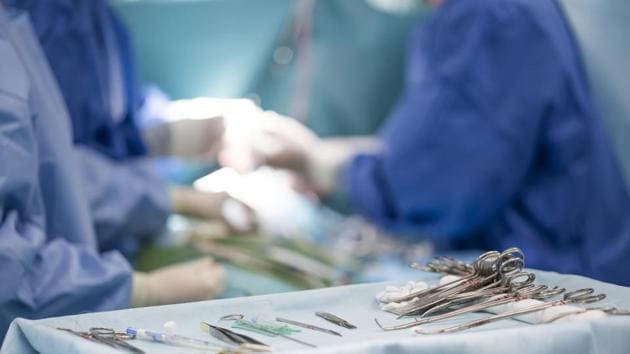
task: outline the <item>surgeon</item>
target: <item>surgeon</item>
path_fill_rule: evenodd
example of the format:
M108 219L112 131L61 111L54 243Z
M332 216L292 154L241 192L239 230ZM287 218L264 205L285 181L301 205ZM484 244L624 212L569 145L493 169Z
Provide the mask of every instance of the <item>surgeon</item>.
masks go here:
M627 270L630 265L630 200L603 124L594 106L577 44L558 3L554 0L431 0L436 10L427 22L417 28L410 38L405 88L379 137L320 139L295 121L270 114L255 143L252 155L259 162L298 171L321 193L344 192L357 211L385 229L415 239L428 238L444 248L504 249L513 246L521 247L527 256L527 266L567 273L575 273L630 286Z
M17 317L38 318L92 311L112 310L132 306L143 306L208 299L222 289L223 270L208 258L167 267L150 273L134 273L130 265L118 251L100 252L83 189L75 187L80 184L80 164L73 151L70 120L56 83L33 33L27 16L22 13L8 10L0 3L0 116L0 239L0 342L12 320Z
M199 158L209 161L213 160L225 127L221 116L226 114L206 102L170 105L158 100L151 100L153 109L146 109L145 100L139 89L128 33L105 0L76 1L60 0L1 0L7 4L27 11L32 19L35 30L59 86L70 115L74 147L73 152L79 160L82 183L77 185L84 189L101 250L119 249L131 257L144 242L161 233L168 215L173 212L204 218L222 218L224 205L230 198L224 193L209 193L196 191L192 188L170 185L158 174L148 156L174 155L189 158ZM138 127L141 111L164 122L142 131ZM229 101L228 106L245 107L246 112L255 112L256 108L249 101ZM253 226L247 218L237 231L247 230ZM241 214L248 209L239 203Z

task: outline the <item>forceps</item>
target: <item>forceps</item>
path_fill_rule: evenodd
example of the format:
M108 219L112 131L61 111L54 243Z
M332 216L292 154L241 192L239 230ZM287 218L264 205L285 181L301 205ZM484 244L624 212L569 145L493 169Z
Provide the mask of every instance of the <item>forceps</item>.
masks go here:
M317 326L297 321L281 318L277 317L275 321L289 324L308 329L338 336L342 336L341 334L335 331Z
M566 289L555 287L551 289L544 285L534 286L532 283L535 278L533 274L528 272L518 272L505 278L503 286L495 288L472 291L454 296L448 301L432 308L422 314L419 319L415 319L414 321L387 327L381 325L379 321L375 319L376 324L385 331L405 329L428 323L446 319L467 313L481 311L488 308L507 303L529 298L544 299L562 293ZM482 300L472 305L457 308L447 312L444 311L456 305L462 305L476 300ZM429 314L443 312L445 313L430 316ZM517 280L523 278L524 276L525 280Z
M216 326L204 321L201 321L200 326L201 330L208 333L215 338L225 343L242 347L242 348L254 351L271 351L271 347L268 345L253 338L230 330L222 327Z
M461 284L475 279L482 275L486 275L494 274L494 269L493 269L495 262L499 259L501 254L496 251L489 251L479 256L473 264L474 271L472 274L436 287L415 292L392 300L387 302L399 302L411 300L416 297L423 297L443 292L453 288Z
M503 288L496 288L482 291L472 292L472 295L462 294L467 296L457 297L450 301L432 308L419 317L435 317L436 315L429 316L434 313L444 313L444 311L457 305L463 305L472 301L470 300L481 300L475 304L464 307L461 306L445 313L460 311L466 309L470 309L462 313L480 311L495 306L526 299L534 299L541 300L563 293L566 288L560 288L556 286L551 288L545 285L540 285L536 286L532 284L528 284L517 288L508 288L506 292ZM478 296L476 293L482 293Z
M536 286L531 285L518 290L513 293L503 294L491 297L479 303L454 310L438 315L425 317L424 315L414 321L387 327L381 325L377 319L375 319L376 324L382 329L386 331L397 330L415 327L419 325L440 321L464 314L468 313L481 311L492 307L529 298L538 299L542 299L554 296L564 292L565 289L556 287L549 289L546 285Z
M526 290L534 286L532 284L535 279L535 275L530 272L521 272L516 269L510 269L511 273L505 273L504 268L509 263L504 263L499 268L497 280L476 290L453 294L442 299L436 299L431 305L420 317L426 317L434 313L440 312L457 305L461 305L478 300L490 298L497 300L504 297L511 297L517 294L527 294ZM536 289L537 291L544 289Z
M134 339L136 337L123 333L116 332L110 328L92 327L86 332L76 331L66 328L57 328L57 329L76 335L85 339L107 345L116 349L123 350L133 353L140 354L144 354L144 351L126 342L126 340Z
M524 272L512 268L510 273L505 273L500 266L499 272L500 276L498 281L480 289L451 296L448 301L433 307L424 312L420 317L426 317L434 313L442 312L454 306L461 305L472 302L476 300L482 300L482 302L499 301L505 300L505 302L500 302L499 304L512 301L516 298L524 299L525 298L543 299L565 292L564 288L555 287L551 289L545 285L535 286L533 283L535 279L535 275L530 272ZM496 304L491 304L487 307L496 306Z
M447 256L442 256L433 259L424 266L422 266L416 263L412 263L409 267L419 270L462 276L467 276L473 274L475 271L474 263L472 264ZM499 254L495 251L490 251L479 257L485 257L489 255L517 256L524 261L524 255L518 248L514 247L506 250L503 253Z
M570 292L565 294L562 300L558 300L517 310L506 312L466 323L445 328L435 331L426 331L421 328L416 328L414 332L421 334L437 334L454 332L477 327L496 321L521 315L540 311L549 308L574 303L590 303L602 300L607 296L604 294L594 294L594 289L590 288L586 288Z
M532 282L536 277L531 273L520 272L524 264L524 257L519 249L515 248L511 248L500 254L496 251L487 253L481 256L475 264L476 273L468 277L462 279L468 279L464 281L458 280L447 284L455 283L455 285L431 295L416 299L410 303L398 309L394 312L399 315L399 318L421 312L425 313L435 307L442 305L460 297L465 293L474 293L474 290L483 290L490 289L505 285L509 282L514 283L510 286L523 286ZM517 281L524 276L525 280Z
M450 296L460 293L476 289L486 284L494 279L496 275L496 263L500 258L500 254L495 251L483 253L475 262L474 265L475 272L470 275L433 288L419 291L393 299L388 302L409 302L391 312L393 312L401 317L419 313L446 300Z
M468 275L437 287L416 292L391 301L392 302L398 302L411 300L416 297L438 296L444 297L448 294L453 294L465 290L486 285L490 281L498 277L521 270L524 266L524 255L520 249L514 247L506 250L500 253L496 251L488 251L479 256L472 265L473 272Z

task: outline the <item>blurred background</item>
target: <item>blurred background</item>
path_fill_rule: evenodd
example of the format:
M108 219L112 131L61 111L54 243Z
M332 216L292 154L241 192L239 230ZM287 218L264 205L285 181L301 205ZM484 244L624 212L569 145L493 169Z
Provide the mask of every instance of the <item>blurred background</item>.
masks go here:
M142 82L149 91L158 88L171 99L183 99L203 96L227 98L249 98L262 108L301 120L321 136L376 134L402 89L407 43L410 30L428 14L429 8L411 3L384 9L370 1L218 0L115 0L113 4L130 30ZM422 243L412 246L383 233L360 217L347 215L345 205L333 197L322 202L311 194L301 194L290 188L287 176L268 169L254 173L231 186L233 191L244 191L250 205L254 205L262 224L256 235L222 238L222 231L210 222L177 215L170 218L169 227L171 234L163 238L161 243L142 252L136 264L139 270L149 270L208 253L223 260L228 270L226 296L233 296L293 290L347 283L409 277L407 263L431 257L431 244ZM213 164L165 158L158 162L161 173L173 182L211 189L221 180L234 182L238 176Z
M522 249L526 267L582 276L627 286L630 246L630 55L628 0L118 0L1 0L0 26L8 72L1 78L10 102L0 107L11 119L0 121L6 183L0 183L0 203L8 207L8 217L0 218L0 261L9 285L0 291L0 335L16 315L28 318L128 307L141 307L378 281L409 281L433 257L448 256L467 261L488 250Z
M142 81L149 91L158 88L171 100L203 96L250 99L262 108L301 120L320 136L375 134L400 95L405 65L405 52L410 31L425 19L431 9L402 1L387 7L387 1L201 0L117 0L113 3L131 32ZM289 187L290 178L268 168L246 177L239 177L227 169L217 170L217 165L163 158L158 164L162 174L172 182L210 189L223 182L223 189L248 190L263 225L255 236L228 237L209 222L174 215L169 222L170 235L159 244L141 253L137 263L139 269L146 270L207 253L224 260L228 268L228 289L224 296L256 294L355 282L402 278L409 277L407 263L431 258L434 248L429 242L406 244L403 238L386 235L359 217L346 214L347 208L338 199L320 200L312 194L302 194ZM619 1L566 0L562 2L580 43L595 96L627 178L630 173L630 106L627 94L630 90L630 66L625 62L630 54L630 41L626 41L628 8ZM457 255L465 258L477 252Z
M321 137L376 134L402 90L408 40L413 28L422 24L431 11L429 7L412 1L264 0L114 0L112 4L130 31L143 89L151 96L174 100L198 97L247 98L265 110L272 110L303 122ZM157 244L142 251L136 261L138 270L152 270L168 264L209 254L222 260L228 269L226 296L258 294L356 282L408 278L410 270L407 264L432 258L434 248L428 241L408 244L404 238L387 235L358 216L348 215L342 198L330 197L323 201L311 193L300 193L291 187L290 177L267 167L243 177L228 168L219 169L218 164L162 157L156 164L161 175L172 183L194 186L202 190L242 191L250 206L254 206L261 225L256 234L234 237L217 223L176 215L169 217L168 229ZM626 173L630 177L630 102L623 95L630 91L630 82L619 78L629 76L630 67L625 61L630 53L630 42L624 40L627 26L619 7L586 0L564 0L563 4L580 41L594 91ZM478 252L470 251L456 256L467 258Z

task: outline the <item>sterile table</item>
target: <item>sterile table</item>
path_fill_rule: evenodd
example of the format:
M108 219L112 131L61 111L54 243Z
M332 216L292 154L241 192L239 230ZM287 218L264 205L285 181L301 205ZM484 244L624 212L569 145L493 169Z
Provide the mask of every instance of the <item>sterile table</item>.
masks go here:
M256 334L249 334L273 346L277 352L342 353L502 353L510 352L555 353L630 353L630 317L619 316L582 321L571 321L535 326L512 320L506 320L457 334L427 336L415 335L408 330L384 332L375 325L374 317L387 324L394 323L394 315L382 312L375 303L374 295L384 288L386 283L375 283L296 292L210 301L176 305L77 315L32 321L18 318L12 323L2 347L2 353L116 353L111 349L54 329L54 327L66 327L77 330L86 330L90 327L112 327L119 331L131 326L163 331L162 326L166 321L176 321L178 334L213 340L210 336L199 330L200 321L216 323L221 316L240 312L250 318L257 317L270 320L281 317L314 324L341 332L343 338L304 329L294 337L318 345L318 349L311 349L280 337L272 338ZM537 272L537 282L565 287L570 290L588 287L607 294L607 299L590 306L615 306L630 309L630 288L612 285L581 277L545 272ZM197 350L190 350L157 343L136 340L131 343L150 353L201 353ZM337 327L315 316L314 311L326 311L339 315L359 327L355 331ZM439 275L419 272L413 280L438 281ZM467 320L486 314L469 314ZM220 322L224 327L230 327L230 322Z

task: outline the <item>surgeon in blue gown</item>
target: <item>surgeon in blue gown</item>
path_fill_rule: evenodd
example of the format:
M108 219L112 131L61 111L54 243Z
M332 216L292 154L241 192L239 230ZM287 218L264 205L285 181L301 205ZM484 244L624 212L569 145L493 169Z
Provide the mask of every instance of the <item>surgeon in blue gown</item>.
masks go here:
M356 210L386 230L416 239L427 238L444 248L503 249L512 246L521 247L527 256L527 266L583 275L630 286L630 199L608 136L591 97L579 49L558 3L554 0L431 0L437 7L429 20L417 28L410 38L405 88L379 137L320 139L293 120L281 117L271 120L259 134L266 139L275 139L274 152L254 151L260 162L296 170L322 192L343 191Z
M6 9L0 4L0 110L0 341L4 335L9 324L15 317L38 318L93 311L111 310L120 308L199 300L212 297L221 288L222 272L210 259L204 259L171 266L148 273L135 273L119 251L101 252L83 189L78 187L81 182L80 163L73 151L70 120L60 92L34 34L28 18L24 13Z
M74 151L81 165L82 186L88 199L101 250L119 249L129 256L134 254L142 243L161 233L169 214L175 212L206 218L221 218L221 205L229 197L223 193L202 193L191 188L170 186L157 172L148 155L173 155L210 158L223 132L223 122L211 116L206 119L182 120L173 124L159 124L141 132L138 123L146 96L140 92L128 32L105 0L76 1L68 0L2 0L7 5L27 11L31 17L35 30L61 91L70 115L75 146Z

